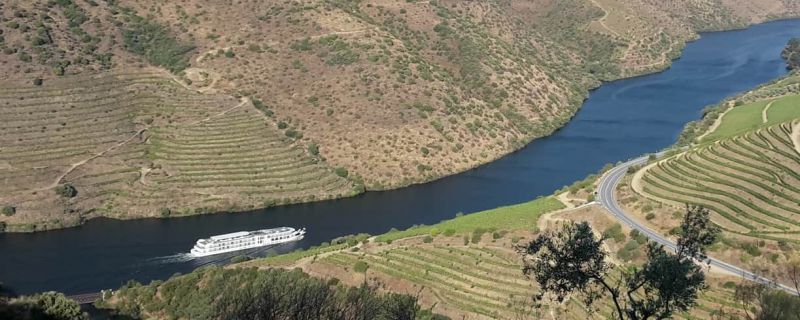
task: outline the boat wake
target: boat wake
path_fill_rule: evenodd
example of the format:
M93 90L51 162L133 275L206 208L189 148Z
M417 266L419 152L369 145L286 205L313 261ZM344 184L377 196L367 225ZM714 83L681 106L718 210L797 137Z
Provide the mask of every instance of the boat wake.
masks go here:
M191 255L187 253L179 253L176 254L165 256L151 258L146 260L144 264L151 265L166 264L186 262L196 259Z

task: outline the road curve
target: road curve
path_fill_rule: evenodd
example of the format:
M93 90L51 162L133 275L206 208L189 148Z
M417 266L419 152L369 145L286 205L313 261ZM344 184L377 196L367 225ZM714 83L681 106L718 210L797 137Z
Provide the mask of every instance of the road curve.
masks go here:
M633 229L635 229L647 236L650 240L658 243L674 251L676 250L676 244L657 232L651 230L637 221L630 215L623 210L618 203L614 191L627 172L629 167L645 164L648 160L648 156L643 156L618 165L605 173L600 179L597 192L597 202L611 213L615 218ZM734 265L709 257L707 262L713 266L732 273L740 275L745 279L766 284L793 294L800 294L795 289L766 278L757 275L749 271ZM662 156L663 152L656 155Z

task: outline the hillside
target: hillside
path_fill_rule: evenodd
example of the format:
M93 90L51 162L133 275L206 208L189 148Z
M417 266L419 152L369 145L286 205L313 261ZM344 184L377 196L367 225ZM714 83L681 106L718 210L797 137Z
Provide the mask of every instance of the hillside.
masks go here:
M87 219L100 216L119 218L163 217L231 210L244 210L280 204L346 196L355 192L353 183L339 176L312 154L298 147L278 129L278 125L255 108L249 99L238 99L225 95L202 95L179 85L161 71L147 69L129 73L107 73L50 81L39 87L3 87L0 91L0 118L0 175L3 209L3 227L9 231L34 231L76 225Z
M73 225L96 215L128 218L236 210L344 196L366 189L384 189L432 180L492 161L563 125L575 113L589 89L606 80L655 71L667 66L697 31L734 28L800 13L797 3L777 0L743 1L687 0L683 1L589 0L506 2L309 0L300 2L250 1L185 2L88 0L18 1L2 2L0 71L7 75L3 111L6 144L0 168L6 190L0 197L0 204L16 208L17 215L0 217L13 231L31 231ZM143 89L144 100L124 101L130 85L100 78L143 74L158 73L161 84ZM82 118L101 111L108 123L93 127ZM168 119L158 110L175 102L177 119ZM69 199L55 196L55 186L63 190ZM89 89L103 90L99 83L116 89L97 93ZM66 120L82 120L74 131ZM60 96L73 89L84 93ZM173 72L153 71L149 65ZM39 116L63 111L65 115ZM197 122L216 114L211 121ZM169 95L179 89L179 98Z
M199 53L192 57L192 67L219 78L214 87L259 97L278 119L304 135L300 142L319 145L320 152L333 167L344 167L363 180L368 189L383 189L421 182L457 172L494 160L563 125L579 107L588 89L605 80L660 70L678 55L685 42L696 37L695 31L726 29L797 13L798 6L788 1L678 1L662 2L573 0L493 3L450 1L306 1L289 4L241 1L234 7L223 1L203 5L159 6L154 1L137 4L138 11L153 10L156 20L188 30Z
M716 246L714 256L740 266L784 280L785 272L779 268L797 257L800 208L800 175L800 109L798 105L797 85L800 75L793 74L720 104L704 122L714 122L705 134L700 135L687 150L653 161L630 175L619 190L619 198L629 211L635 213L652 228L666 234L674 235L680 211L685 204L701 205L713 210L712 220L724 230L724 240Z

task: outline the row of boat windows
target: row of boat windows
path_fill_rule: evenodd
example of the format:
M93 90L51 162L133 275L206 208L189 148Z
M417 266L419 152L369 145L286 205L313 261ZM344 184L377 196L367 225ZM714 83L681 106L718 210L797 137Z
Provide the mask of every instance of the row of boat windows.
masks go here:
M209 249L221 250L249 245L258 244L264 244L264 238L259 238L257 242L250 240L238 240L222 244L215 244L207 248ZM291 236L283 236L269 239L270 241L274 241L286 239Z

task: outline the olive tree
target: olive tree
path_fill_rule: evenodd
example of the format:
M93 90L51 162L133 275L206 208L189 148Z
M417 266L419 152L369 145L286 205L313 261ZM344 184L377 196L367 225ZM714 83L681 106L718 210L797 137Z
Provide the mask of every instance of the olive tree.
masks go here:
M598 236L587 222L564 224L560 227L542 234L526 245L519 247L524 263L523 272L526 276L534 278L542 291L533 297L538 308L546 297L562 303L569 295L577 293L582 296L587 307L591 307L596 300L608 296L615 309L615 317L621 320L660 319L668 318L676 312L687 311L695 305L698 293L706 288L704 270L698 263L706 258L706 248L714 242L720 231L709 219L709 211L701 207L688 206L682 223L675 252L667 251L662 245L650 242L647 247L647 261L640 266L625 269L616 267L608 260L608 254L604 248L605 236ZM622 276L613 281L609 273L618 269Z

